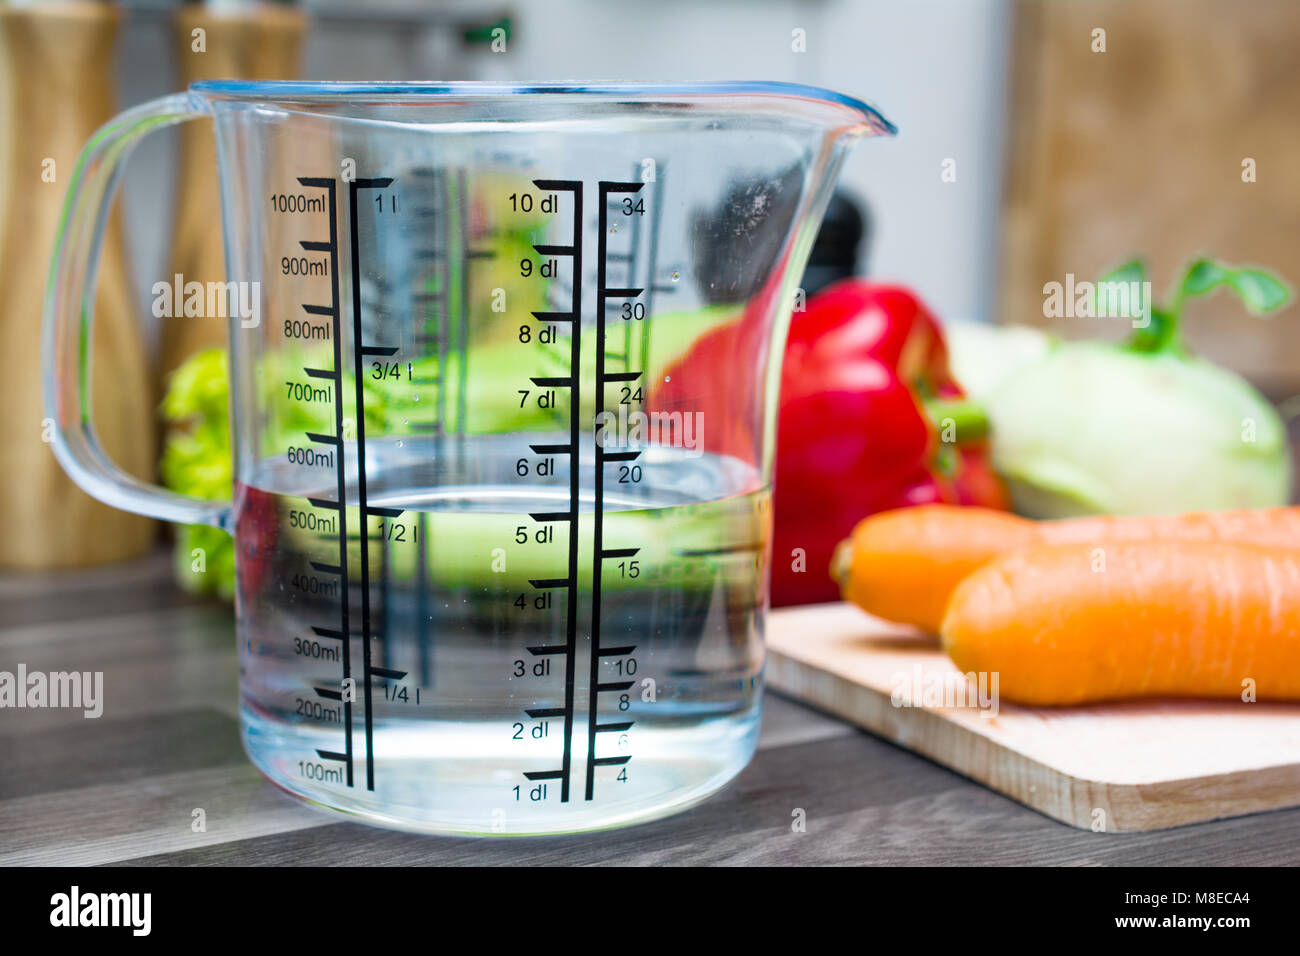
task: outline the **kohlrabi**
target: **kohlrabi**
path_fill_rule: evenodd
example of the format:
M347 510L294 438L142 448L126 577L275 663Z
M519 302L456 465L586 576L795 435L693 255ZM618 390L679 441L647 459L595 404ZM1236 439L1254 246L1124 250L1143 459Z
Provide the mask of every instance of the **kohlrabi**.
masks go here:
M1144 295L1127 300L1133 311L1134 334L1123 345L1090 341L1058 343L1041 357L1017 368L985 398L993 435L994 465L1007 480L1017 512L1043 518L1093 513L1132 514L1274 506L1289 500L1291 472L1285 425L1272 405L1243 378L1187 351L1179 334L1183 307L1187 299L1225 288L1236 294L1251 313L1263 316L1290 302L1290 290L1280 279L1261 269L1230 267L1207 260L1194 261L1164 306L1151 306ZM1107 314L1105 295L1147 288L1144 264L1135 260L1109 274L1096 285L1096 314Z

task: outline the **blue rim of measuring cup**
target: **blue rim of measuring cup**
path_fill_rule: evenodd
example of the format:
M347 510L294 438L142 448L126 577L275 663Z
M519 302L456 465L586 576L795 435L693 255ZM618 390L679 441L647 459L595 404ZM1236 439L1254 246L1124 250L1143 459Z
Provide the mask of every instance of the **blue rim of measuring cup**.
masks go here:
M861 114L868 124L883 133L896 134L898 129L875 107L866 101L827 89L803 84L771 81L739 81L684 83L502 83L467 81L449 82L363 82L206 80L192 83L188 89L195 93L257 98L292 98L349 95L410 95L456 97L534 94L582 94L602 96L675 97L706 95L741 95L780 96L815 100L851 109Z

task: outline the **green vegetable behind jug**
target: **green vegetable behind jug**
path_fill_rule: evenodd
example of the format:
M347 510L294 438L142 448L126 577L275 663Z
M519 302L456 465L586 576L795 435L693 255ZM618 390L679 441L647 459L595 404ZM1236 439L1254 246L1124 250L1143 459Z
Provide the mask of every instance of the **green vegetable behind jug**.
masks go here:
M1086 514L1141 514L1277 506L1289 500L1291 468L1284 424L1272 404L1237 374L1189 353L1180 333L1183 310L1187 300L1223 289L1233 292L1253 315L1276 312L1290 301L1290 290L1280 278L1262 269L1232 267L1201 258L1190 266L1164 305L1152 306L1124 344L1083 341L1057 343L1039 357L1018 365L983 397L991 424L994 466L1007 481L1016 512L1032 517L1055 518ZM1100 283L1144 283L1147 277L1142 263L1134 260L1104 277Z

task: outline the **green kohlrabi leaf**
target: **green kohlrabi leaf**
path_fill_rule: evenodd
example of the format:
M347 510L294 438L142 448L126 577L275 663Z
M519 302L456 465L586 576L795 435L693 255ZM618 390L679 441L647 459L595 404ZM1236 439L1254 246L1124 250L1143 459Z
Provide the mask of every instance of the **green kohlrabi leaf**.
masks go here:
M1246 268L1237 270L1230 280L1231 285L1251 312L1266 313L1279 309L1290 301L1291 292L1287 285L1277 277L1263 270Z
M1190 266L1182 282L1181 297L1204 295L1220 285L1228 281L1232 271L1209 259L1198 259Z
M1290 301L1291 291L1284 281L1272 273L1262 269L1246 267L1236 268L1206 259L1198 259L1188 270L1183 280L1180 291L1179 299L1208 294L1220 287L1230 288L1237 294L1249 311L1256 314L1265 314L1279 309Z

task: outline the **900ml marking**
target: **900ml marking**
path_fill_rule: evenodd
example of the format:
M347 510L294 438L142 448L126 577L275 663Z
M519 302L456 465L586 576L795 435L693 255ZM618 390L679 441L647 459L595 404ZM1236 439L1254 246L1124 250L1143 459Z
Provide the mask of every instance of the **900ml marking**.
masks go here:
M328 276L328 262L327 258L311 259L304 257L285 256L281 261L282 275L307 276Z

